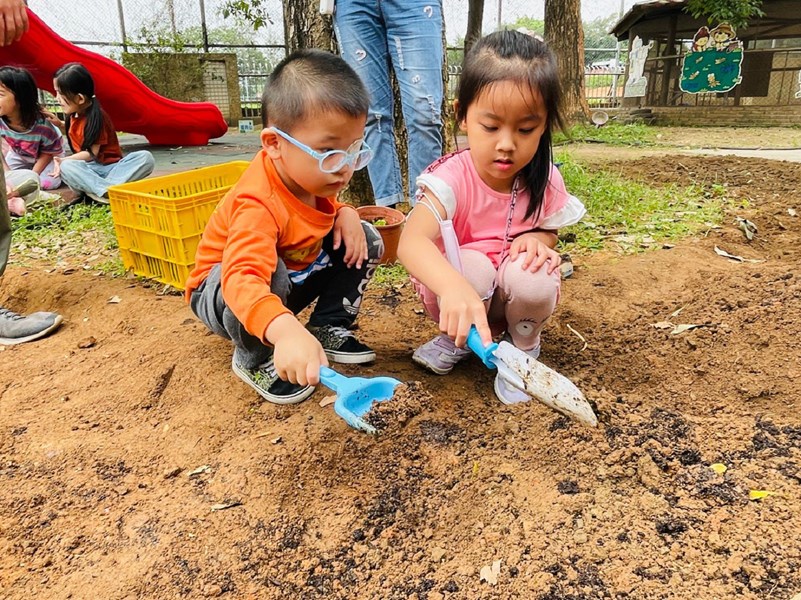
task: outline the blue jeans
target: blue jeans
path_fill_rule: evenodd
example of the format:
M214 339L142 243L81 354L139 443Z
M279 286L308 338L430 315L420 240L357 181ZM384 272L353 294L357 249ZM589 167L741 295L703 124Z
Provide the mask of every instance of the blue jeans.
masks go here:
M68 186L77 192L88 192L101 197L106 196L108 188L112 186L142 179L148 176L153 171L155 164L152 154L147 151L136 151L128 154L116 163L105 165L92 161L88 162L79 160L62 160L61 165L61 178Z
M376 154L367 168L378 206L386 206L405 201L394 132L393 99L389 70L391 65L398 81L404 120L408 133L409 193L413 200L416 178L442 154L441 110L443 94L443 26L441 0L336 0L334 25L342 56L360 76L369 91L371 99L366 131L366 141Z

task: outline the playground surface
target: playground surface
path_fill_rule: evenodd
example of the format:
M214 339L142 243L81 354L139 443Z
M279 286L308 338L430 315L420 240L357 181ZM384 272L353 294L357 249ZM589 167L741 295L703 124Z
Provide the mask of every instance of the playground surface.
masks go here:
M179 296L162 295L162 286L94 274L77 264L11 265L3 279L0 303L25 312L52 308L66 317L61 331L36 343L0 349L6 367L0 375L0 598L308 598L609 600L667 598L789 600L801 592L801 422L799 415L801 308L801 165L753 158L650 155L621 160L628 152L610 149L583 159L656 186L693 182L707 189L720 185L741 201L720 227L672 246L633 255L600 252L577 261L574 277L564 282L561 304L545 331L542 361L570 377L595 404L601 423L597 429L583 428L539 404L505 407L494 398L491 373L472 358L444 378L428 374L411 364L411 351L435 333L407 284L369 288L358 322L360 336L378 352L375 365L341 368L347 375L387 375L419 383L419 405L377 439L352 430L334 414L323 388L301 405L281 407L262 402L230 372L231 344L207 333ZM218 145L156 150L159 173L252 156L256 134L229 134ZM737 215L758 224L758 236L749 243L734 221ZM675 334L668 324L695 326ZM718 256L717 247L745 261Z

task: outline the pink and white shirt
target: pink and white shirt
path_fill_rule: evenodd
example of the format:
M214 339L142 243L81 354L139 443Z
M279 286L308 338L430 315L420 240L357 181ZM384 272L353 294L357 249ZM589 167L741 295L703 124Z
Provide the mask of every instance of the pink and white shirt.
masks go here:
M446 218L451 220L460 247L478 251L489 257L497 268L503 248L512 194L498 192L490 188L479 176L473 163L469 150L461 150L445 157L416 179L416 183L422 191L428 190L439 200L446 212ZM552 165L549 182L545 192L543 204L536 220L524 219L530 196L528 189L519 189L509 232L509 240L537 228L554 230L577 223L587 212L581 201L567 192L563 179L558 169Z

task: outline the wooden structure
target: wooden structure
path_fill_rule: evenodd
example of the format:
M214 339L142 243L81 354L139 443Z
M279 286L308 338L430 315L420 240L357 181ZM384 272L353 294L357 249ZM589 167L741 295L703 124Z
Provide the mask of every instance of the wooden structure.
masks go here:
M801 122L801 13L798 0L764 0L762 8L766 15L752 20L748 27L737 31L737 37L743 42L742 81L729 92L692 94L683 92L679 85L683 57L691 50L693 38L700 27L710 25L704 20L696 19L684 11L688 0L652 0L635 4L614 27L611 33L621 40L628 40L630 51L637 37L644 44L650 44L643 74L648 79L644 96L624 98L623 109L650 108L659 123L698 125L708 124L727 125L796 125Z

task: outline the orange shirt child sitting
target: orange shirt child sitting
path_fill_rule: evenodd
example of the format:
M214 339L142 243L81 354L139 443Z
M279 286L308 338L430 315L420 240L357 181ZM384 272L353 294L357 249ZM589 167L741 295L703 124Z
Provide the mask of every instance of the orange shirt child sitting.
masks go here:
M187 282L186 297L196 315L214 332L234 342L232 371L268 401L283 404L299 402L311 395L319 377L319 367L331 361L354 364L373 361L376 353L355 338L349 329L357 315L365 288L383 252L383 242L373 226L360 220L354 207L336 201L336 196L350 180L354 171L366 166L373 154L363 140L369 97L358 75L339 56L316 50L301 50L287 57L274 69L263 92L261 149L239 181L225 197L210 218L197 251L195 266ZM294 315L317 299L316 305L305 328Z

